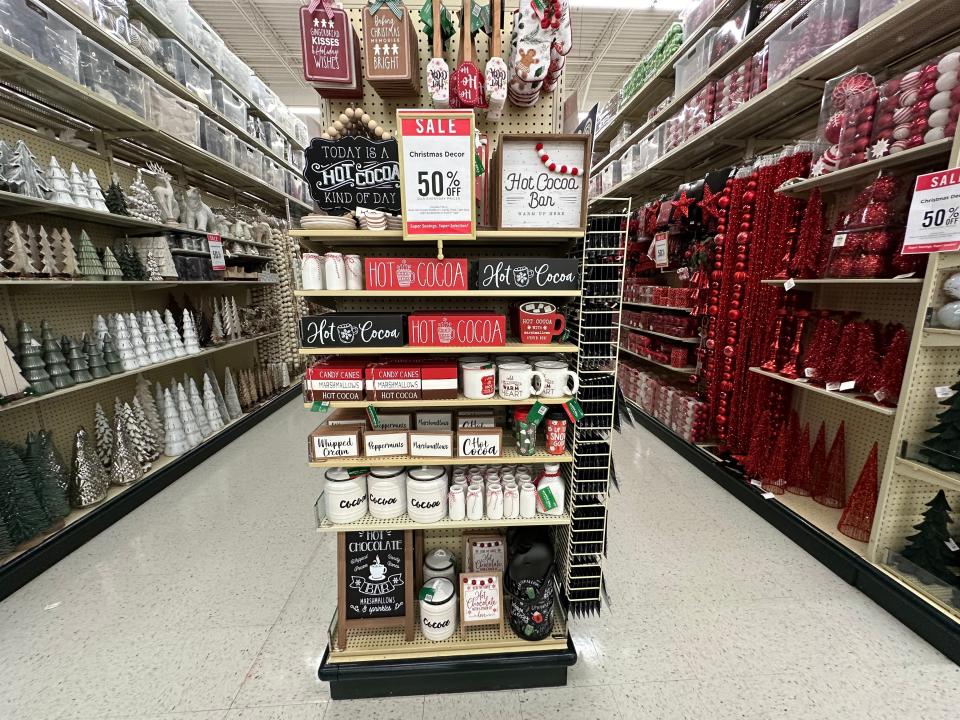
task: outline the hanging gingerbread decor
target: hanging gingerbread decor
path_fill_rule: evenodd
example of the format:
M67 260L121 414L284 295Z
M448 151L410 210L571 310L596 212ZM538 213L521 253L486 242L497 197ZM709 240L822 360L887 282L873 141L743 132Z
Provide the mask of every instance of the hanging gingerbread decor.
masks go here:
M363 97L360 67L359 39L345 10L334 6L332 0L312 0L309 4L300 9L301 43L304 77L324 97L346 98Z
M420 79L417 34L409 15L401 0L370 0L363 14L364 57L366 78L381 97L399 97L420 96Z

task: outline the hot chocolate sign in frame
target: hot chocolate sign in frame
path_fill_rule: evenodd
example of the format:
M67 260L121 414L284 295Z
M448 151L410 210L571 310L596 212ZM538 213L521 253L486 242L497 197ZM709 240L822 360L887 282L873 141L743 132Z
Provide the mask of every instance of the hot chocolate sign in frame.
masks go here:
M584 135L505 134L501 136L498 152L500 211L498 226L501 230L586 231L587 195L592 139Z
M359 207L387 212L394 215L401 211L399 150L396 139L376 140L361 136L348 136L334 140L314 138L305 152L304 178L310 187L311 197L322 210L332 213L354 212Z
M476 237L476 219L474 186L475 118L472 110L452 110L436 111L397 110L397 122L400 150L403 226L404 237L443 240Z

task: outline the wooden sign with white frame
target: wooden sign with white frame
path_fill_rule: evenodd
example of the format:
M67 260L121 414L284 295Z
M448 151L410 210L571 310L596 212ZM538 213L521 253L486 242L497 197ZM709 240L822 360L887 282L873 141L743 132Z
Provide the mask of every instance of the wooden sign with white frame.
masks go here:
M476 239L476 204L474 187L475 119L473 110L398 110L397 114L403 227L404 237L419 240Z
M499 625L501 635L504 630L504 611L502 575L499 571L488 573L463 573L459 574L461 636L466 639L467 628L482 625Z
M499 458L502 454L502 428L479 428L477 429L462 429L457 432L457 456L463 458Z
M366 457L404 456L409 454L409 446L407 430L366 430L363 435L364 443L364 453Z
M592 139L584 135L542 134L503 134L500 139L497 155L498 228L502 230L576 231L585 233L588 207L588 187ZM541 143L550 161L542 161L537 147ZM550 170L550 163L555 164L556 170Z
M409 431L410 456L415 457L453 457L454 451L454 437L452 431Z

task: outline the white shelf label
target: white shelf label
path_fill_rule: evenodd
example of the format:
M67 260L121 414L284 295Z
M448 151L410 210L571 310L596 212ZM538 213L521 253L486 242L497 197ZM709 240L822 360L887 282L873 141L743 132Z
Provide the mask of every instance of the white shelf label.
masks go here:
M945 542L946 546L953 552L957 552L960 548L956 542L953 538L948 538Z
M832 247L837 248L844 247L846 243L847 233L837 233L834 237Z
M956 393L948 386L939 386L934 389L934 391L937 399L942 400L952 397Z
M827 383L826 386L826 390L829 391L835 391L839 390L841 384L836 382L831 382L833 383Z
M794 279L790 278L784 283L783 287L784 291L790 291L795 287L796 283Z
M757 487L762 487L762 481L758 479L750 479L750 484Z
M763 492L762 495L763 499L770 500L775 498L776 497L774 493L770 492Z
M840 383L838 390L842 392L855 389L856 381L851 380Z
M814 368L809 367L804 369L804 374L806 378L811 378L815 376L816 372Z

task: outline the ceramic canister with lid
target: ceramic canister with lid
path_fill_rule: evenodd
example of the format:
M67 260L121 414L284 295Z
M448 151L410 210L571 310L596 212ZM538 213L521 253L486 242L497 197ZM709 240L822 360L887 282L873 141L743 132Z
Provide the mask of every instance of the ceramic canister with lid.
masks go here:
M391 519L401 516L406 510L406 485L407 475L404 467L375 467L370 470L368 478L369 512L373 517L381 519Z
M407 489L407 513L411 520L415 522L428 523L437 522L447 517L447 501L448 483L445 469L441 467L423 467L408 470Z
M455 561L453 554L448 550L444 548L438 548L426 554L423 565L423 578L424 582L437 577L443 577L448 579L454 585L456 577Z
M346 468L331 468L326 472L324 488L327 518L334 523L349 523L357 521L366 515L368 509L367 492L367 474L352 476Z
M446 577L437 577L426 581L420 593L420 622L421 630L425 638L432 641L441 641L449 638L456 632L458 603L455 587Z

